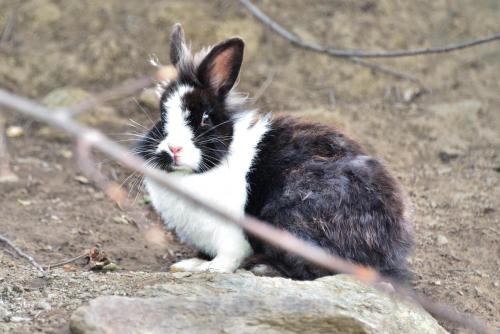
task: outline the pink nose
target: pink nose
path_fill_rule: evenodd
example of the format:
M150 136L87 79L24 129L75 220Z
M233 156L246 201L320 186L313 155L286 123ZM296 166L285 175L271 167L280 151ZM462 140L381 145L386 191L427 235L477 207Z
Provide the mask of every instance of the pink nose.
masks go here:
M169 146L170 151L175 155L175 154L179 153L182 149L182 147L175 147Z

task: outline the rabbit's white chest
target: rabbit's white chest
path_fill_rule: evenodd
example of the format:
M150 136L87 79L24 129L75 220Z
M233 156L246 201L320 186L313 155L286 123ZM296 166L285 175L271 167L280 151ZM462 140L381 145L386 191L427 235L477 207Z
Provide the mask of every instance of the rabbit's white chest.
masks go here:
M224 210L236 216L243 216L247 198L247 182L246 177L251 167L252 162L257 153L256 147L263 135L268 129L266 121L257 122L253 127L248 126L251 119L242 120L236 124L234 136L227 159L222 160L221 164L206 172L198 174L171 174L183 189L215 206ZM189 243L199 248L208 254L215 256L223 249L238 249L243 253L251 253L250 247L244 236L240 227L223 221L185 202L174 194L169 192L154 182L146 178L145 183L154 207L161 215L167 227L175 231L182 241Z
M225 241L215 239L225 239L224 235L229 235L239 228L222 221L186 203L174 194L167 191L150 180L146 180L146 186L155 208L161 215L167 227L175 231L182 241L197 246L209 254L213 255L217 254L217 243ZM189 191L207 201L236 215L240 216L244 215L244 208L247 200L246 181L244 177L231 177L226 168L220 168L211 173L187 175L176 177L183 189Z

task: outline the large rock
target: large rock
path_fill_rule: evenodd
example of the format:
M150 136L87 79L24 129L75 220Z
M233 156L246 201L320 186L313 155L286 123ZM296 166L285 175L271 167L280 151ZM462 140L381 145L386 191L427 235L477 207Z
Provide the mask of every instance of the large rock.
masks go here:
M170 276L169 282L148 288L137 294L141 297L127 297L109 296L96 298L87 306L80 307L71 317L70 327L73 334L122 333L322 333L446 333L430 315L420 308L408 302L404 302L366 286L347 276L337 276L324 278L309 282L301 282L280 278L268 278L258 277L246 272L240 272L236 274L199 274L187 277L178 274Z

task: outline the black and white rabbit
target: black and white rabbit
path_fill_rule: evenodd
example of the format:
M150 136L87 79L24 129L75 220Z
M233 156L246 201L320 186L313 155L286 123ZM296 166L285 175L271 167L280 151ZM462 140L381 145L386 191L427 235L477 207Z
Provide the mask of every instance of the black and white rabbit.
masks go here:
M177 79L169 83L162 94L160 106L161 118L156 124L138 143L137 152L151 165L171 173L185 189L239 216L250 214L292 233L298 237L354 262L372 266L386 274L397 278L405 271L406 261L411 245L411 225L407 217L404 202L399 187L379 161L367 154L360 145L335 129L322 125L298 121L292 118L270 118L245 107L245 99L232 90L238 76L243 57L244 42L239 38L232 38L192 56L186 44L181 26L177 24L172 31L170 58L178 73ZM212 260L204 260L196 258L181 261L171 266L172 271L201 271L232 272L254 253L286 276L297 279L311 279L332 273L312 265L298 257L252 238L239 227L225 223L187 205L147 177L145 183L153 204L169 228L175 231L182 241L192 244Z

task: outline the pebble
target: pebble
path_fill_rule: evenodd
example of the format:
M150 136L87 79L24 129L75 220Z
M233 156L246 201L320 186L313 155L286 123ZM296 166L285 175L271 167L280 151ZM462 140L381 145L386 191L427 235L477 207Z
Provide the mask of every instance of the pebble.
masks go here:
M28 322L32 320L31 318L18 316L14 316L10 318L10 321L16 323L24 322Z
M84 176L78 175L80 176L75 176L74 179L75 180L79 182L80 183L85 185L90 183L90 181Z
M439 234L436 239L436 244L439 246L443 246L447 244L448 244L448 239L443 235Z
M7 128L6 133L7 137L11 138L15 138L20 137L24 135L24 131L22 127L18 126L11 126Z
M49 310L51 309L51 305L47 302L45 301L42 301L38 302L35 306L36 309L43 310Z

